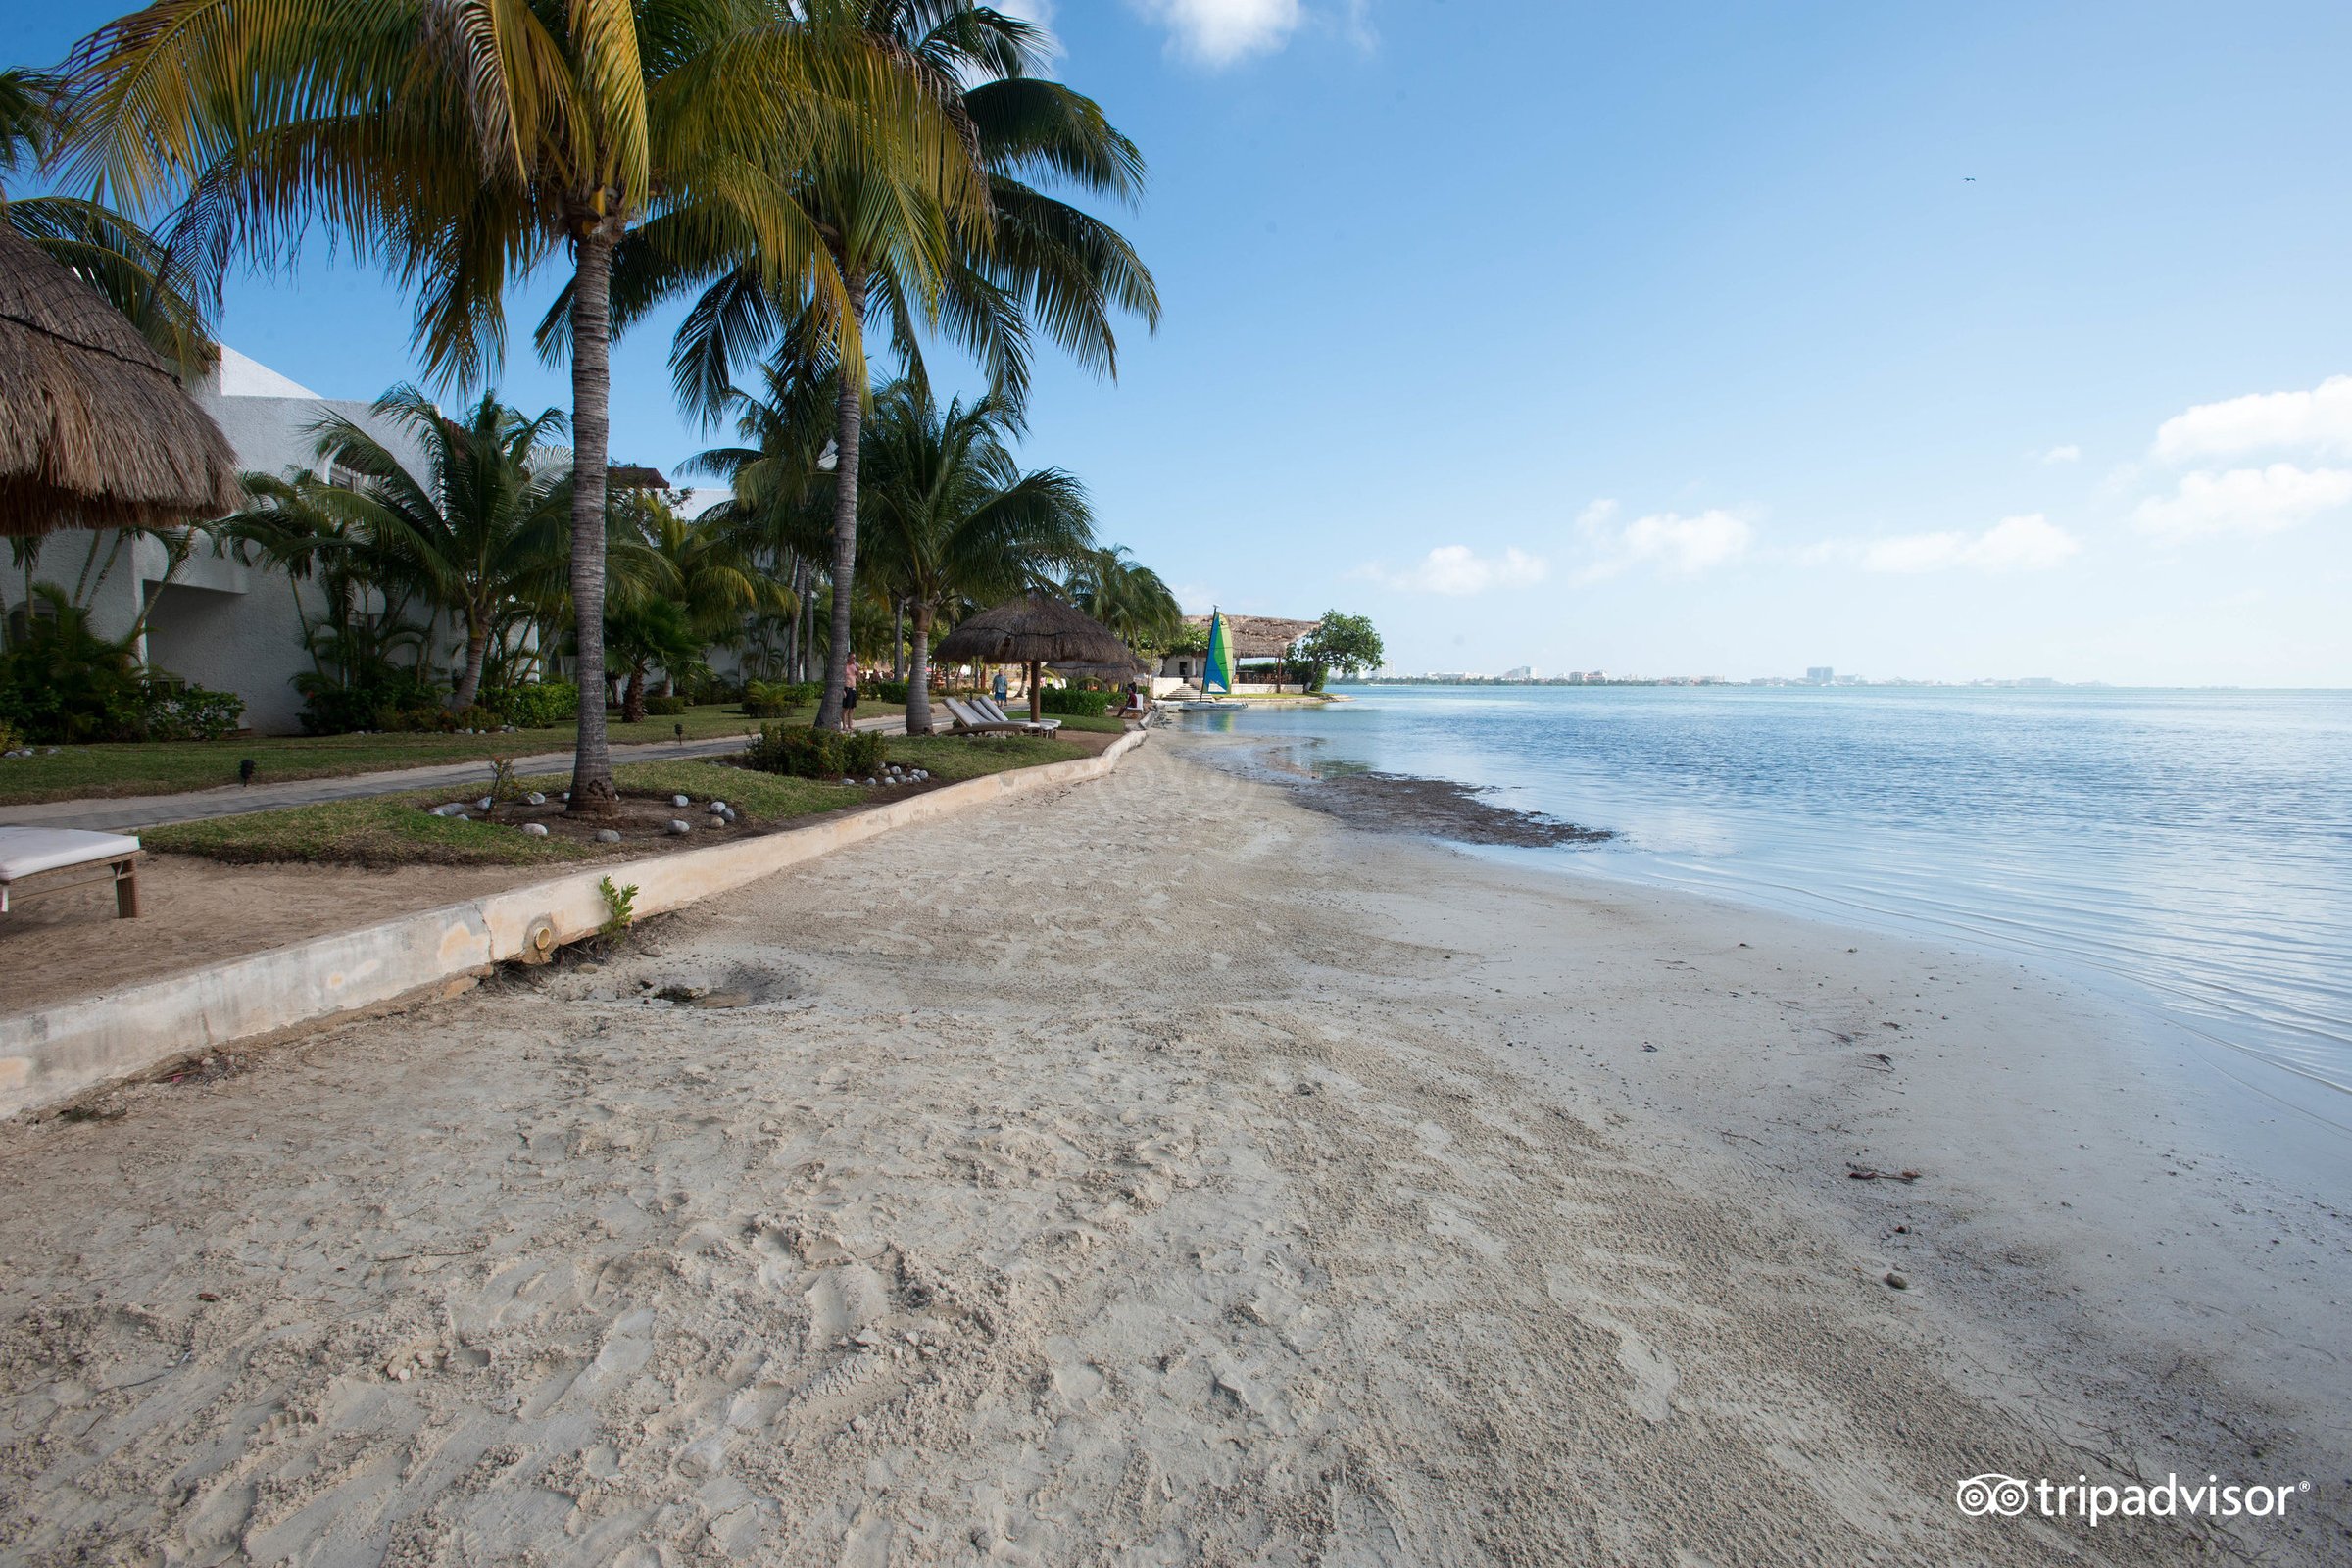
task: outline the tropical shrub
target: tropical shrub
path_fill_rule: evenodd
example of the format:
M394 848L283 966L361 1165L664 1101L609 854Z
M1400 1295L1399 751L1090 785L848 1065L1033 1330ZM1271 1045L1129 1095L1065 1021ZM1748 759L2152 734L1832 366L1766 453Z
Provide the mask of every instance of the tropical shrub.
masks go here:
M448 717L438 686L416 671L385 664L360 679L346 681L319 670L297 674L293 684L306 701L300 720L307 734L327 735L366 730L388 732L441 729Z
M861 699L888 706L902 706L908 700L909 683L903 681L871 681L863 684L860 690Z
M24 738L9 719L0 716L0 755L22 748Z
M154 740L219 740L237 727L246 705L236 694L208 689L196 685L150 677L140 682L139 738Z
M819 688L813 682L767 683L755 680L745 683L745 708L750 716L765 718L783 717L793 709L810 707L816 702Z
M691 705L684 696L650 696L643 700L644 711L650 715L673 716L685 713Z
M578 716L579 695L576 685L566 682L543 682L484 691L482 704L501 716L504 722L522 728L544 728L571 722Z
M746 753L747 765L762 771L800 777L830 778L873 776L882 768L885 753L883 736L869 732L843 732L762 724L760 736Z
M488 708L475 704L459 710L450 715L452 728L466 730L494 730L502 728L505 721L499 713Z
M1114 694L1105 691L1068 687L1056 688L1048 686L1042 691L1044 712L1077 716L1100 717L1109 710Z
M48 613L14 615L11 645L0 656L0 714L32 741L53 743L133 738L140 731L144 703L137 664L128 641L102 638L91 629L87 611L49 584L37 584L32 591L47 607Z

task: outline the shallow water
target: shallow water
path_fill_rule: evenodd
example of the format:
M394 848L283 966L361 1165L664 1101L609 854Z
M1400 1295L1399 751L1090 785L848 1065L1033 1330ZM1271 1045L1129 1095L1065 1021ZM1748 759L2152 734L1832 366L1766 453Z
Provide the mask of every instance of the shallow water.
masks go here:
M1864 926L1961 940L2092 978L2207 1041L2283 1070L2284 1094L2332 1122L2352 1119L2352 693L1742 688L1346 688L1356 701L1328 709L1185 714L1185 726L1296 739L1311 766L1360 765L1494 787L1496 800L1619 834L1597 848L1478 852L1671 885Z

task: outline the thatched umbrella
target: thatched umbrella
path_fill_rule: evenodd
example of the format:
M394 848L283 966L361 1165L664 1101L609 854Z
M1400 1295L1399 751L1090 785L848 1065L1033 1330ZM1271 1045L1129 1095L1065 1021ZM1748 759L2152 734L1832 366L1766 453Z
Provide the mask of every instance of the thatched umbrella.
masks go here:
M990 609L963 621L940 643L933 657L956 662L1012 662L1026 664L1033 719L1043 719L1041 669L1042 664L1133 662L1133 656L1115 633L1069 606L1052 598L1035 594Z
M111 303L8 226L0 224L0 535L30 536L64 528L166 527L224 514L246 504L233 452L225 437L130 323Z

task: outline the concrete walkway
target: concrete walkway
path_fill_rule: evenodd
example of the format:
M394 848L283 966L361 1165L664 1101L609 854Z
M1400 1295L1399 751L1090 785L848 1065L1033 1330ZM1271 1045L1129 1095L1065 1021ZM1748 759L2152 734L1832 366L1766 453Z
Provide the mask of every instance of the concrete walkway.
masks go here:
M448 788L454 799L470 797L488 782L492 771L487 760L472 760L337 777L326 777L246 787L232 786L175 794L0 806L0 824L130 832L147 827L395 793ZM723 756L741 751L747 743L741 735L693 741L615 746L612 748L613 765ZM574 759L569 750L514 759L517 774L567 772ZM858 720L858 730L904 733L903 714Z

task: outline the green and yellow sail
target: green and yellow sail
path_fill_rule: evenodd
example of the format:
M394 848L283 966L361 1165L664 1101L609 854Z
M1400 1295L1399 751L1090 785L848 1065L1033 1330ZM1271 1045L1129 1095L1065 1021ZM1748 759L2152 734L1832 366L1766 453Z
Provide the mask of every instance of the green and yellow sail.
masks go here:
M1200 689L1203 694L1230 694L1235 678L1234 657L1229 624L1220 612L1212 612L1208 644Z

